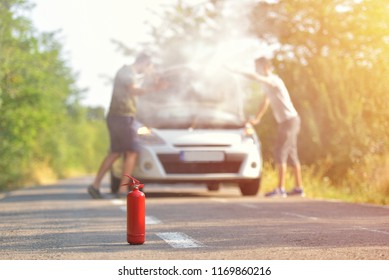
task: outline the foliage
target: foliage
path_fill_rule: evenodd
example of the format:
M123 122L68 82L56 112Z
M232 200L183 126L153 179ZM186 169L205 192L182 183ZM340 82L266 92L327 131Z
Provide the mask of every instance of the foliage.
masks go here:
M298 0L282 0L278 1L260 1L252 11L252 29L258 37L272 43L276 41L281 45L277 53L285 59L292 57L297 58L301 62L306 62L306 59L332 54L337 55L341 58L347 58L357 63L370 64L385 57L388 51L388 36L387 31L389 23L387 17L389 10L389 3L385 0L363 0L359 1L341 0L324 0L320 1Z
M285 81L295 104L302 117L303 125L300 141L300 152L304 163L314 166L326 177L345 190L349 189L363 194L369 202L372 194L379 192L383 198L388 195L389 181L384 170L388 171L389 117L386 107L389 101L389 86L385 80L389 73L389 38L387 34L389 5L386 1L334 1L330 0L310 2L303 0L290 1L260 2L253 11L253 29L259 37L271 42L276 40L281 45L275 55L276 70ZM271 130L266 130L264 134L271 134ZM386 203L377 199L372 199L376 202ZM266 144L272 143L265 138Z
M0 5L0 151L0 189L17 184L40 181L40 170L47 169L48 173L61 176L65 174L67 170L75 168L90 170L96 155L96 151L89 151L95 148L98 143L86 143L85 138L96 142L97 136L101 137L101 124L93 125L101 120L87 120L88 109L79 107L80 91L75 88L75 78L61 57L61 48L53 33L38 34L33 28L30 21L23 15L23 11L30 9L31 5L22 0L1 0ZM81 152L86 156L80 157Z

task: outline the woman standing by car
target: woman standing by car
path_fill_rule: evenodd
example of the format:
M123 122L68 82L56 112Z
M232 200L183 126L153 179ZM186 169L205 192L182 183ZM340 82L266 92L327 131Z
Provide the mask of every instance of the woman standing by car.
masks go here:
M272 66L269 60L263 57L261 57L255 60L256 73L251 73L234 71L248 78L256 81L262 84L265 95L264 99L259 108L258 114L255 119L250 122L254 125L257 125L266 111L270 104L271 109L278 125L278 133L275 151L275 160L279 174L277 187L272 191L265 194L265 196L270 197L278 196L285 197L288 195L297 195L304 196L301 172L301 165L298 157L297 146L297 137L300 130L300 118L290 98L289 92L280 77L272 73ZM287 168L287 164L288 158L293 168L293 172L295 179L295 186L288 194L285 190L285 180Z

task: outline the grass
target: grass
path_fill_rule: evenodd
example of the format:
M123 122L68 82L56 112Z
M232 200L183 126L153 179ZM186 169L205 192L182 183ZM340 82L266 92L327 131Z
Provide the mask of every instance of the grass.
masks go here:
M322 175L323 173L317 167L309 166L303 166L302 171L303 181L306 197L328 199L334 199L347 202L358 203L367 203L381 205L389 205L389 179L387 180L382 178L378 181L373 181L369 184L365 181L352 176L352 174L345 174L345 177L339 183L335 184L327 177ZM272 190L277 184L277 180L278 176L277 172L273 167L271 163L264 162L261 186L261 192L265 193ZM294 179L290 172L288 172L286 180L286 189L289 190L294 187Z

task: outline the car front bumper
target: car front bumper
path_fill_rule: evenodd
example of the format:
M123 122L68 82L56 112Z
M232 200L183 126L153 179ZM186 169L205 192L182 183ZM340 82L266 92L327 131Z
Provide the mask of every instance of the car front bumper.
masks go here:
M166 145L142 146L136 166L134 170L133 175L140 180L146 182L238 182L248 180L257 179L261 176L262 162L258 145L253 144L251 145L242 145L227 147L191 147L179 148ZM188 152L189 150L192 154L198 152L205 156L204 159L187 160L182 157L183 153ZM207 152L214 154L215 152L223 154L223 159L217 159L213 158L209 161L206 157Z

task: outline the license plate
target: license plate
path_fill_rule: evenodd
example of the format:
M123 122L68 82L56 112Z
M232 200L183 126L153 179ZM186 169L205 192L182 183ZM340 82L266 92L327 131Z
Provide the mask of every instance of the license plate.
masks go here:
M180 158L182 161L189 162L219 162L224 161L224 157L225 157L224 153L219 151L182 151L180 154Z

